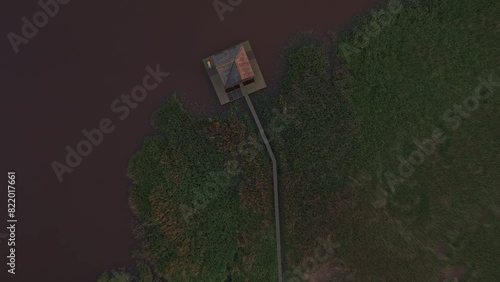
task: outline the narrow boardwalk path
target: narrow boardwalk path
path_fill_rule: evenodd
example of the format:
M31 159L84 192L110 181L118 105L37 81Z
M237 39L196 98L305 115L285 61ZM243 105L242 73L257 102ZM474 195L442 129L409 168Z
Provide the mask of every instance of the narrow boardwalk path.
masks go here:
M243 92L246 101L249 107L255 122L259 130L260 135L263 140L267 150L272 162L273 170L274 197L275 220L276 232L277 255L278 265L278 281L283 282L282 260L281 255L281 242L280 229L279 206L278 179L277 162L273 152L266 136L264 130L256 113L252 103L247 93Z

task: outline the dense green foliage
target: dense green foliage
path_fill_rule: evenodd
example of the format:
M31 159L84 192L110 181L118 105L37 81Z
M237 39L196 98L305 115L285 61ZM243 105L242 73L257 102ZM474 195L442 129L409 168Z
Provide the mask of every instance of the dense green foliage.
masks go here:
M160 273L171 273L173 280L179 275L197 274L208 277L217 277L219 281L225 277L228 266L232 260L236 251L236 236L237 222L233 211L238 207L230 181L217 187L218 191L210 190L209 185L219 180L211 175L212 171L222 170L224 162L215 151L215 147L196 126L196 122L187 115L177 102L171 102L154 114L153 124L160 132L146 140L141 151L135 155L130 164L129 174L134 181L134 186L131 190L131 203L141 221L136 231L143 240L143 251ZM203 209L198 209L191 204L197 200L206 198L210 200ZM187 274L180 274L183 270Z
M191 118L183 108L177 99L173 98L153 114L153 125L157 132L146 139L142 148L131 160L128 173L133 182L130 192L130 204L138 220L135 229L135 233L141 244L135 255L151 264L159 277L175 281L198 281L201 276L207 281L223 281L229 275L236 281L259 280L263 275L267 279L276 275L274 230L272 224L272 189L269 182L270 167L263 151L256 150L251 158L241 155L237 145L245 141L250 132L253 137L255 132L249 119L238 113L237 104L228 116L215 119L199 120Z
M500 279L500 273L494 265L500 265L500 226L498 219L500 192L496 187L500 184L499 167L500 133L498 129L500 92L498 85L500 50L498 43L500 39L498 18L500 7L497 2L487 1L427 1L425 6L405 6L390 25L384 28L379 35L371 39L367 47L351 57L347 66L352 75L342 89L353 101L362 125L360 137L361 160L368 161L364 167L373 179L358 189L386 205L375 216L367 218L364 214L350 219L349 226L358 226L372 219L377 224L367 224L366 230L380 232L381 236L356 240L355 252L347 252L351 261L355 261L361 274L394 280L417 281L434 280L438 272L443 276L464 276L471 280L492 281ZM413 165L415 170L403 183L395 185L393 194L388 184L387 172L398 174L401 158L408 160L417 147L415 142L431 138L436 127L442 131L444 142L436 144L436 152L426 155L421 165ZM477 100L477 109L465 110L463 118L456 107L467 108L481 80L493 75L498 83L496 89L482 89L483 93L494 91L490 98ZM381 262L373 265L373 256L361 255L368 245L384 246L383 250L375 250ZM410 262L418 259L418 267ZM398 269L397 273L390 273L389 269ZM436 249L446 250L443 256ZM351 230L358 233L364 229Z
M336 261L337 267L324 262L308 266L310 274L347 272L345 277L359 281L432 281L458 277L475 281L497 281L500 275L495 265L500 265L500 242L499 203L500 133L498 129L500 81L498 64L500 60L499 5L492 1L427 1L422 4L413 3L381 5L377 10L388 12L389 18L365 17L351 32L335 38L334 57L330 57L329 46L312 36L302 35L291 41L286 51L289 66L280 100L283 108L293 115L298 125L285 131L283 140L274 144L280 160L284 207L285 231L288 269L300 268L305 272L303 263L311 260L318 238L332 237L341 245L328 261ZM481 89L478 93L489 98L475 99L475 90L481 81L494 80L493 85ZM416 145L439 136L432 146L422 150ZM402 162L407 164L402 176L400 168Z

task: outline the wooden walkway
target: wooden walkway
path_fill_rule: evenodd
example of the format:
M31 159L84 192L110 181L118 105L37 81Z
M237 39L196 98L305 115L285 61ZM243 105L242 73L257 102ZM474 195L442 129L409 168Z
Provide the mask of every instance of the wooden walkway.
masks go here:
M273 170L274 197L275 220L276 232L276 236L278 268L278 281L283 282L283 278L281 250L280 222L279 200L278 185L278 179L277 162L273 152L261 124L259 119L256 113L252 103L248 95L243 90L243 95L249 107L255 122L258 128L261 137L265 145L272 162Z

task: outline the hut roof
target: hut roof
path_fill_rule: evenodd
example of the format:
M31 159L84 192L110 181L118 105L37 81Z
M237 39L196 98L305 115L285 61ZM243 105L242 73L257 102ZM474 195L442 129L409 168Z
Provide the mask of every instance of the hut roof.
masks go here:
M213 57L216 68L221 78L226 89L236 85L243 81L251 79L255 76L247 55L243 46L241 45L237 45L218 54Z

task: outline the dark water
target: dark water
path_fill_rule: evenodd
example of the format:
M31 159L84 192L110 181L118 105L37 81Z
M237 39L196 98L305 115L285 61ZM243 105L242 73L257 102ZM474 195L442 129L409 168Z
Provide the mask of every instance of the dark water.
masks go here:
M6 35L10 32L21 34L21 16L31 17L41 7L34 1L6 1L0 11L1 19L0 61L1 77L2 160L0 173L6 178L9 168L17 171L17 263L15 279L6 275L6 240L1 238L0 281L94 281L104 269L130 265L130 252L134 243L130 229L131 213L128 207L126 188L129 184L125 171L129 158L140 146L143 139L150 131L149 116L162 100L176 90L189 108L199 107L206 112L216 112L222 110L201 64L201 59L215 52L248 39L251 43L265 77L270 79L280 49L289 36L300 30L313 29L317 31L340 30L356 15L374 5L376 0L256 1L245 0L221 22L212 5L212 0L196 1L116 1L91 1L73 0L59 11L28 43L19 45L20 51L16 56ZM110 118L116 127L115 131L104 136L104 140L72 173L64 174L64 181L60 184L51 167L52 161L64 162L66 145L73 147L84 138L81 131L97 128L101 118ZM111 102L142 82L146 65L156 66L172 74L123 120L110 110ZM4 189L0 194L2 214L7 193ZM5 220L2 216L0 235L4 232Z

